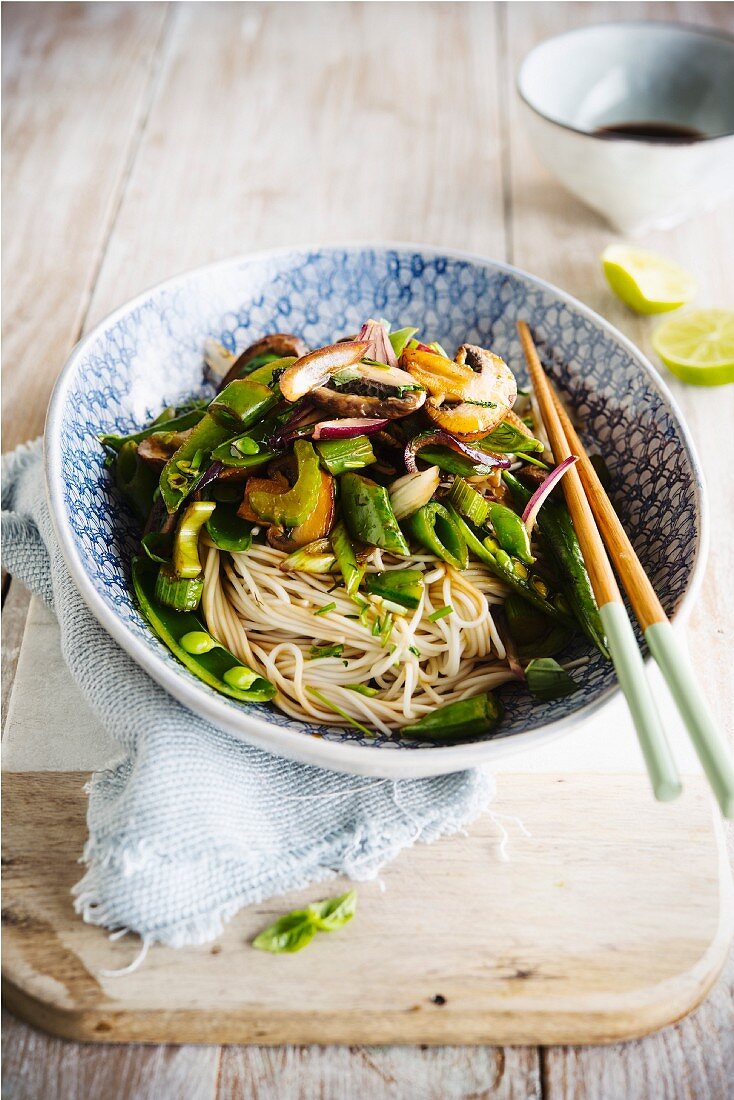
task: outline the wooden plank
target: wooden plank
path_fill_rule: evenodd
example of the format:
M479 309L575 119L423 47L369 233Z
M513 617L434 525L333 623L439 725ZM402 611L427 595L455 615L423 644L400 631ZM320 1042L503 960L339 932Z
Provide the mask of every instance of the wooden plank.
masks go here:
M359 886L359 916L344 934L321 938L302 953L280 959L248 949L247 943L279 914L344 888L337 880L247 907L227 926L216 945L178 951L154 946L140 969L121 978L106 977L101 971L129 965L140 949L136 937L110 944L101 930L83 924L73 912L69 891L80 875L76 859L86 833L83 773L39 772L6 776L3 800L5 859L3 976L6 1002L27 1020L69 1038L100 1041L314 1043L522 1044L607 1041L644 1033L683 1015L702 999L719 972L729 945L734 914L728 868L720 881L720 853L711 829L711 803L703 780L691 776L682 799L659 812L643 776L502 776L502 811L523 820L531 836L513 836L511 861L497 860L498 829L486 815L464 835L407 851L383 871L384 894L376 882ZM670 862L669 852L685 848L687 860Z
M429 1049L386 1047L371 1048L319 1047L248 1048L228 1047L223 1049L216 1100L308 1100L319 1097L329 1100L350 1100L359 1096L371 1100L407 1100L414 1097L423 1100L539 1100L542 1094L535 1049L510 1048L506 1049L447 1047Z
M211 3L178 6L170 44L162 61L161 90L153 107L93 300L91 314L96 319L143 287L185 268L251 249L316 241L390 238L466 247L496 255L504 254L496 85L494 13L489 5L377 4L240 5Z
M30 598L28 591L19 583L8 578L9 585L2 609L2 704L0 727L4 733L6 718L26 620Z
M679 1024L635 1043L606 1048L551 1048L543 1053L543 1095L571 1100L605 1100L614 1095L636 1100L659 1095L679 1100L702 1097L725 1098L734 1076L734 1025L731 1008L734 991L734 961L730 960L723 978L702 1008ZM536 161L524 135L517 100L508 96L511 145L509 160L509 206L511 210L513 261L574 293L621 328L655 361L650 339L656 320L635 317L611 295L599 267L599 253L617 234L559 187ZM734 690L725 655L731 650L734 597L728 579L734 567L734 534L729 516L714 504L731 494L731 479L721 457L721 437L716 427L734 415L734 397L727 389L707 391L684 386L660 367L664 379L682 407L704 467L713 508L713 535L707 576L687 632L695 669L724 728L731 732ZM508 74L515 70L525 53L544 38L574 26L625 18L676 19L733 30L732 5L662 3L621 7L613 4L514 4L507 7ZM721 259L734 249L734 211L720 209L666 233L653 233L640 242L692 268L700 284L700 303L725 303L730 289Z
M3 354L4 363L3 443L5 450L41 432L48 400L56 376L79 333L144 115L153 61L165 14L164 4L11 4L3 8Z
M141 1047L133 1045L126 1047L74 1044L52 1038L24 1025L5 1010L2 1015L3 1041L3 1100L39 1100L44 1097L53 1097L57 1100L94 1100L98 1098L128 1100L161 1100L168 1097L190 1100L210 1100L214 1096L219 1058L219 1048L176 1046Z

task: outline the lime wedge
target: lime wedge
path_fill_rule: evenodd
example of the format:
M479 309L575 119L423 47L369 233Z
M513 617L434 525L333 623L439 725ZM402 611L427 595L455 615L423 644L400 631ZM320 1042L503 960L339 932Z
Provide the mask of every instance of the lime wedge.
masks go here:
M664 322L655 330L652 340L653 347L668 369L685 382L700 385L714 386L734 382L734 310L724 309L703 309L688 312Z
M674 310L691 300L696 292L696 284L690 275L678 265L650 252L624 245L613 245L606 248L601 257L604 273L613 291L628 307L640 314L654 314Z

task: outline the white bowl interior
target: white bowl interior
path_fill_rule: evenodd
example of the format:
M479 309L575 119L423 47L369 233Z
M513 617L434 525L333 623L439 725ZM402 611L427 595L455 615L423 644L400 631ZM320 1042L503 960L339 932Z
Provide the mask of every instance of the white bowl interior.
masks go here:
M532 50L523 63L518 78L519 91L528 104L542 116L585 133L618 123L659 122L689 127L710 138L734 133L734 39L697 29L658 23L612 23L575 30L548 40Z

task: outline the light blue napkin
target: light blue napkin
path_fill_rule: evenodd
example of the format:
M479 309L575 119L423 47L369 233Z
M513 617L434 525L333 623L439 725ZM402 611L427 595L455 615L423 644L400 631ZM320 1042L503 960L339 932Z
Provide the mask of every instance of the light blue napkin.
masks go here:
M416 841L429 842L463 828L483 811L494 795L493 779L479 770L428 779L396 781L347 776L287 761L240 742L189 712L147 676L98 624L72 583L58 547L46 500L39 440L3 458L2 527L4 567L44 601L60 619L62 652L74 679L101 722L122 747L123 760L91 778L88 817L89 838L82 856L88 869L74 891L77 909L90 923L138 932L147 944L158 941L173 946L203 943L219 935L224 922L247 904L344 873L356 881L374 877L385 863Z

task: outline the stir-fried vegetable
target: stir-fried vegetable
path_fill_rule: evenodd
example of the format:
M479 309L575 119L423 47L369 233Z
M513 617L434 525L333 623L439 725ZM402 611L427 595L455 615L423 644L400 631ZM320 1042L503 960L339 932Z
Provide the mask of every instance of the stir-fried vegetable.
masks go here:
M401 732L403 736L419 740L446 742L485 735L492 732L501 721L504 711L502 704L491 692L486 692L472 698L451 703L437 708L419 720L403 726Z
M561 501L546 498L563 469L547 469L541 457L545 447L513 409L517 391L512 371L492 350L462 343L452 360L443 346L407 326L391 333L387 322L370 318L349 337L313 350L296 334L271 333L238 353L209 337L204 348L209 380L218 388L215 397L165 409L149 426L127 436L100 436L117 486L145 527L132 571L136 601L152 629L187 668L212 687L242 702L270 700L277 689L218 642L238 620L267 608L267 623L251 652L259 654L290 615L310 622L292 670L279 664L278 692L290 677L299 679L290 703L323 722L329 714L370 736L368 700L379 696L375 725L395 707L406 737L447 742L491 734L502 718L502 705L490 691L437 708L425 675L441 638L465 658L460 639L468 600L479 598L487 572L511 593L500 611L495 582L484 623L489 666L500 660L494 651L495 628L506 647L505 667L545 701L574 689L570 677L552 659L572 638L575 623L605 653L603 630L570 518ZM376 655L373 678L345 675L361 631ZM204 589L203 550L212 546L222 553L218 572L207 567L207 584L216 586L216 599L205 599L209 624L196 617ZM282 571L272 590L256 576L263 568ZM222 601L229 602L231 619L218 623ZM514 476L518 458L535 465ZM354 693L345 710L345 687ZM425 716L404 724L410 712ZM487 567L468 569L472 559Z
M466 568L468 563L468 552L465 540L461 531L446 508L437 502L431 502L412 514L405 522L405 528L414 539L424 548L433 553L453 567L462 570Z
M269 681L246 667L228 650L218 645L204 653L192 654L182 645L182 640L192 633L205 632L203 624L193 613L171 610L162 604L155 588L155 574L145 559L139 558L133 562L133 584L136 601L141 612L155 633L189 670L200 679L223 694L244 702L266 702L274 696L275 688Z
M563 501L547 500L538 514L537 520L540 531L564 576L564 590L570 606L582 630L605 657L609 656L606 644L606 638L591 584L571 518ZM505 471L503 477L517 503L525 507L533 494L512 474Z
M355 473L348 473L341 478L342 508L346 525L352 538L405 557L410 555L409 547L399 527L391 507L387 490L373 481Z

